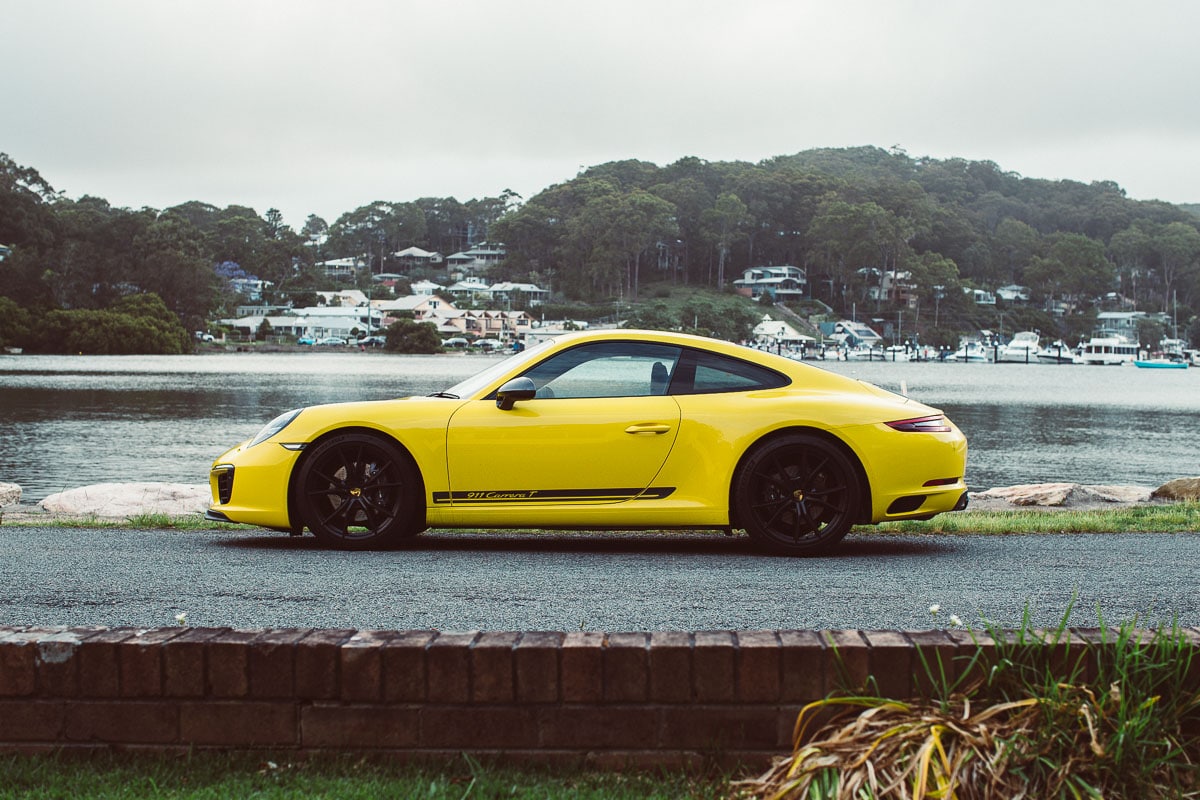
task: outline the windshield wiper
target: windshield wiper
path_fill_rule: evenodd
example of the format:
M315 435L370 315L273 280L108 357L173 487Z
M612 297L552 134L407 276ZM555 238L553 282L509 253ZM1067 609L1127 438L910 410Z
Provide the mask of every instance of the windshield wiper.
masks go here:
M462 399L457 395L442 391L438 391L427 396L432 397L451 399Z

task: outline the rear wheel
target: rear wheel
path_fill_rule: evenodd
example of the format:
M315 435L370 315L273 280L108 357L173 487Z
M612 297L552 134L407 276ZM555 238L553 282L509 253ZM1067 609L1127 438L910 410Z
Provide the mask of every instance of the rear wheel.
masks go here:
M837 446L819 437L795 433L769 441L752 450L739 472L734 485L734 501L739 521L756 544L772 552L790 555L813 555L825 552L843 538L855 521L861 491L858 477L850 458Z
M356 433L346 433L321 441L306 458L298 475L298 505L304 522L323 545L343 549L373 549L393 546L401 539L419 532L418 515L421 495L418 473L409 456L397 446L379 437Z

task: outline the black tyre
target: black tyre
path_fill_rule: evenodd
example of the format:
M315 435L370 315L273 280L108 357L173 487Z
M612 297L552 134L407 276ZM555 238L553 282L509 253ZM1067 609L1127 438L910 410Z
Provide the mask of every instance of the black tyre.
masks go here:
M417 470L407 453L389 441L368 434L346 433L323 440L306 457L297 476L297 504L304 522L323 545L341 549L375 549L395 546L401 539L419 533L421 490Z
M735 480L733 499L738 520L757 545L772 552L790 555L816 555L828 550L845 536L856 520L861 493L858 475L849 457L834 444L813 435L794 434L768 441L754 449L743 464Z

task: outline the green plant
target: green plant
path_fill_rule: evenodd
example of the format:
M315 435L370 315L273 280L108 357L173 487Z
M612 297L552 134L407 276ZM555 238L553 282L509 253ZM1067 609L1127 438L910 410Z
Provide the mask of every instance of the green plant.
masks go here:
M794 752L758 779L734 784L749 798L1173 798L1194 796L1200 784L1200 676L1193 671L1194 644L1176 624L1152 632L1133 623L1087 632L1087 640L1066 627L1069 609L1058 629L1043 631L1032 628L1027 612L1019 629L1009 632L985 626L986 633L971 633L976 648L953 664L921 654L930 693L925 697L901 700L852 694L835 695L806 706L796 722Z

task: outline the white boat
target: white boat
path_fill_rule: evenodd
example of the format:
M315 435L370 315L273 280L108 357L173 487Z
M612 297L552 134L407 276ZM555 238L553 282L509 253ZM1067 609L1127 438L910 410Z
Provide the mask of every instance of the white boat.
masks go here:
M885 360L884 350L881 348L873 348L862 347L858 348L854 348L844 351L844 360L851 361L880 361Z
M988 361L987 349L978 341L969 341L964 343L960 349L953 354L952 359L959 362L970 363L984 363Z
M1060 339L1041 349L1037 355L1038 361L1042 363L1063 364L1079 364L1084 363L1072 348L1068 346Z
M1122 337L1111 337L1093 337L1083 346L1079 355L1083 363L1087 364L1108 365L1131 363L1139 357L1139 349L1138 345Z
M909 349L901 345L892 345L885 349L883 355L884 360L892 362L907 362L911 360L912 355Z
M1033 363L1037 362L1040 349L1040 336L1034 331L1022 331L1015 334L1009 343L999 348L997 355L997 362Z

